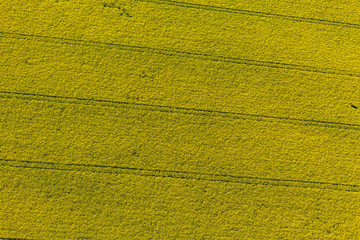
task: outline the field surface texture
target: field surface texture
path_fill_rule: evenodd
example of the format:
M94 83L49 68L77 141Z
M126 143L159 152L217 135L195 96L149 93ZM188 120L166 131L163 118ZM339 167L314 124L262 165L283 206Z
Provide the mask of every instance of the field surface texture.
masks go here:
M99 239L115 240L120 239L299 239L358 240L360 236L360 3L355 0L251 0L0 0L0 239L14 240Z

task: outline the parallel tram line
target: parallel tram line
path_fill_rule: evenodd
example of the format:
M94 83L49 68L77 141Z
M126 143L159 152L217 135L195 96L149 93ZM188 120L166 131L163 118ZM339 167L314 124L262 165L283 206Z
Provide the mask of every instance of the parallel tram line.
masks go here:
M31 40L37 39L38 41L72 45L89 46L98 47L113 48L126 51L130 51L153 54L164 55L168 56L189 58L219 62L247 65L252 66L263 67L292 70L310 72L324 74L329 74L356 77L360 77L360 73L355 71L338 69L326 68L295 64L249 59L243 58L214 55L203 53L189 52L185 51L156 48L143 46L137 46L107 42L101 42L89 40L83 40L49 36L45 36L33 34L13 33L0 31L0 37Z
M209 5L200 4L187 2L183 2L170 0L136 0L142 2L146 2L158 4L162 4L171 5L179 7L198 9L203 10L220 12L234 14L239 14L253 16L282 19L300 22L304 22L318 24L329 25L333 26L351 28L360 29L360 24L349 23L345 22L336 21L321 19L302 17L280 14L270 13L255 11L239 9L224 7Z
M360 130L360 124L356 124L336 122L317 120L275 116L251 114L246 113L230 112L214 110L181 107L151 104L120 101L85 98L56 96L51 95L27 93L0 91L0 98L7 99L12 99L12 98L31 101L44 101L65 104L98 105L117 108L123 108L139 110L169 113L191 115L195 116L216 117L228 119L233 119L248 120L264 122L280 122L288 124L332 128L354 130Z
M19 238L12 238L0 237L0 240L33 240L35 239L31 239Z
M122 174L135 175L147 177L152 177L171 178L188 180L211 181L215 182L234 183L257 185L267 185L281 187L287 187L310 188L342 191L355 192L360 192L360 186L355 184L347 184L326 182L286 179L279 179L244 176L240 176L212 173L205 173L186 171L167 170L157 169L150 169L129 167L113 166L73 163L59 163L35 161L31 161L8 159L0 158L0 165L15 168L26 168L44 170L76 171L111 174Z

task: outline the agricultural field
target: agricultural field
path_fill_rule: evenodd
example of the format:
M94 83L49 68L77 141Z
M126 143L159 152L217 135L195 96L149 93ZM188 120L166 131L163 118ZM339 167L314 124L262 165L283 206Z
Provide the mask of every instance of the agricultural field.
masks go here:
M300 1L271 0L267 1L201 0L32 0L28 1L1 0L0 13L0 239L238 239L360 239L360 2L351 0L327 1L304 0Z

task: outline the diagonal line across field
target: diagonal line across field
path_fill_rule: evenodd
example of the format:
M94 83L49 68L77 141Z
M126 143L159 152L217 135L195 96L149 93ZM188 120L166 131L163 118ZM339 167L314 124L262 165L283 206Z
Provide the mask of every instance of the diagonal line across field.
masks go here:
M110 48L114 48L126 51L130 51L178 57L192 58L196 59L228 63L248 65L253 66L275 68L309 72L347 76L354 77L360 77L360 73L355 71L345 70L339 69L325 68L303 65L268 61L256 60L234 57L212 55L203 53L190 52L178 50L174 50L155 48L143 46L137 46L106 42L102 42L87 40L72 39L59 37L37 35L33 34L13 33L0 31L0 35L5 38L26 39L32 40L35 39L39 41L62 44L86 46L90 46Z
M288 15L271 13L239 9L224 7L209 5L200 4L194 3L184 2L169 0L138 0L138 1L151 3L171 5L179 7L190 8L210 11L214 11L233 14L239 14L253 16L282 19L300 22L305 22L309 23L329 25L333 26L351 28L360 29L360 24L357 24L344 22L321 19L302 17Z
M6 238L0 237L0 240L32 240L32 239L18 238Z
M264 178L245 176L239 176L211 173L205 173L186 171L151 169L128 167L97 165L89 164L59 163L35 161L31 161L8 159L4 159L0 158L0 165L5 166L19 168L25 168L49 170L72 171L80 171L111 174L123 174L136 175L148 177L153 177L172 178L190 180L209 181L248 184L259 185L269 185L283 187L292 187L309 188L324 189L354 192L360 192L360 186L353 184L347 184L313 181L286 179L280 179Z
M316 120L274 116L260 115L233 112L229 112L213 110L192 108L181 107L161 105L128 102L120 101L96 99L87 98L69 97L58 96L41 94L25 93L16 92L0 91L0 98L16 98L26 100L44 101L53 102L74 104L93 105L98 104L113 107L119 107L135 109L139 109L147 111L153 111L171 113L194 115L202 116L217 117L235 119L247 119L257 121L280 121L288 124L316 126L321 127L360 130L360 124L356 124L336 122Z

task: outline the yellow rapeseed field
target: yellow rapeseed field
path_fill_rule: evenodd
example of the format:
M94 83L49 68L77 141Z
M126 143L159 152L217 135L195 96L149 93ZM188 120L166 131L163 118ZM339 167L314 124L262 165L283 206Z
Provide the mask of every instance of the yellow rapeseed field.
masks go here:
M1 0L0 6L0 239L44 240L49 239L327 239L360 239L360 2L353 0L301 0L236 1L229 0Z

